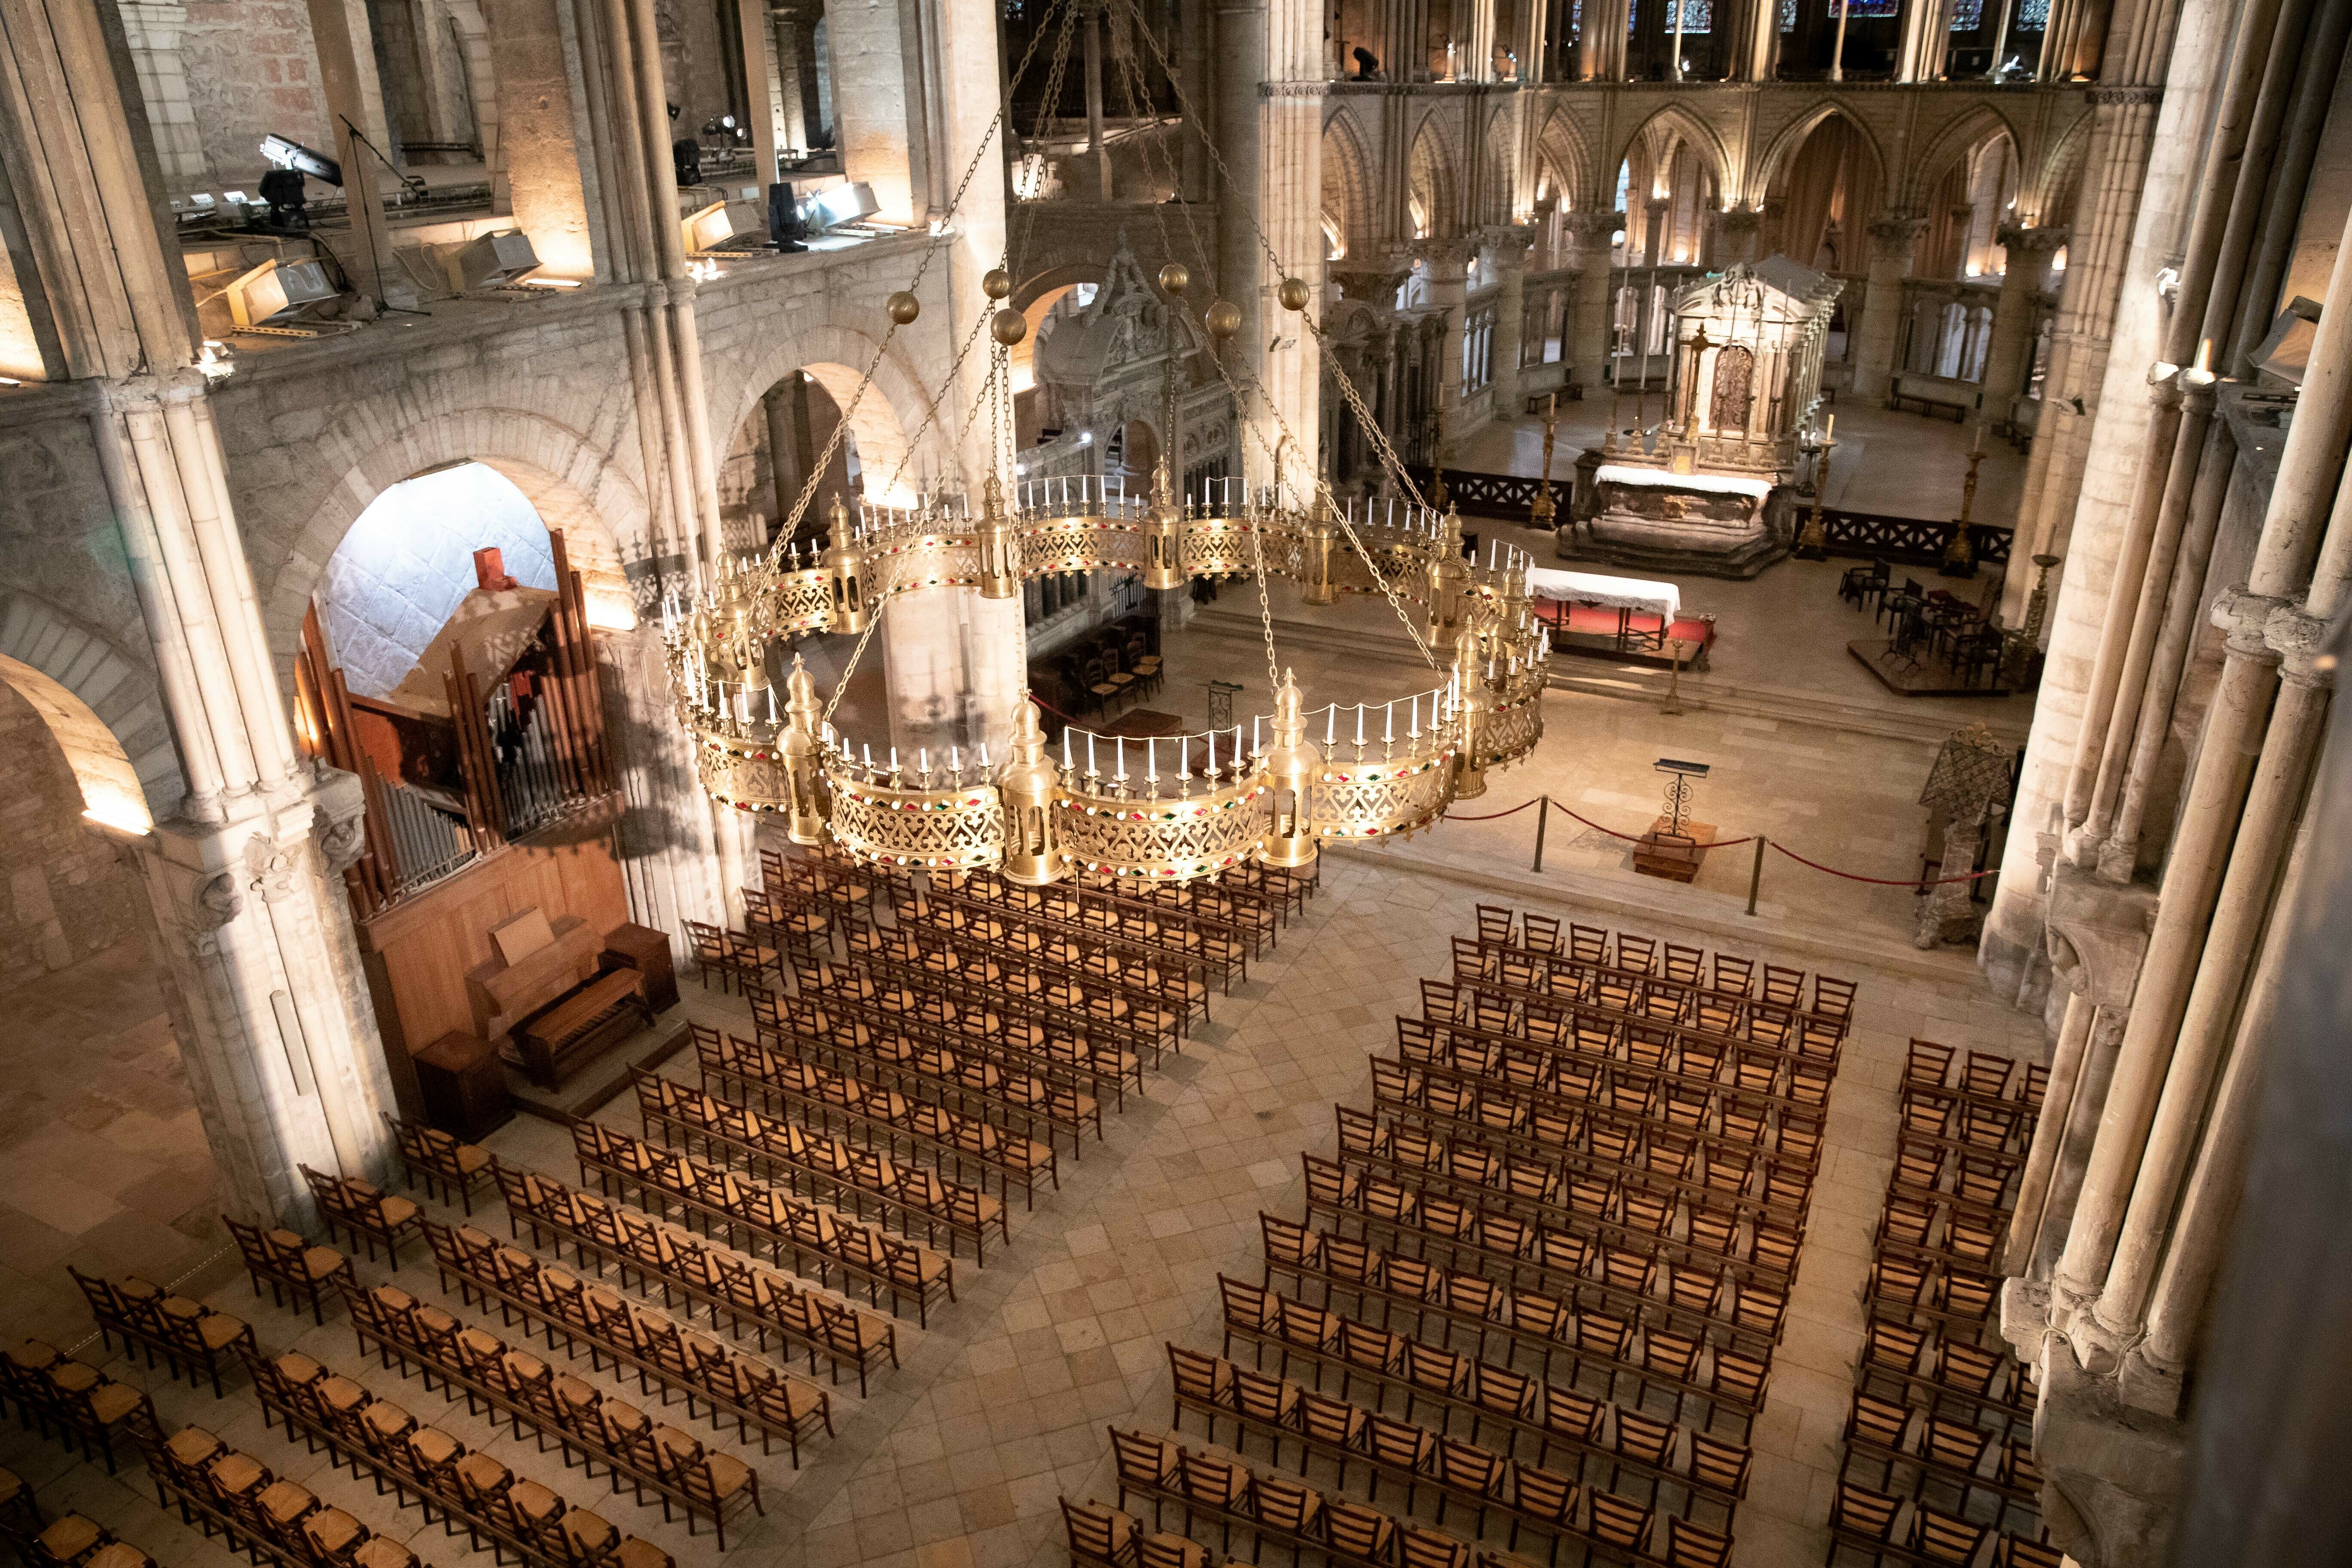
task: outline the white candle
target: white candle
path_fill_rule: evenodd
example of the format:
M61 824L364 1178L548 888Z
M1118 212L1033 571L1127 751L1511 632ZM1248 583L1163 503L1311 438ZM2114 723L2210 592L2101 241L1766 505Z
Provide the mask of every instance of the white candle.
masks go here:
M1364 704L1359 702L1357 714L1358 721L1356 729L1355 743L1360 749L1365 742L1365 727L1366 708Z
M1393 741L1393 700L1386 704L1384 710L1384 723L1383 741L1384 744L1391 744Z

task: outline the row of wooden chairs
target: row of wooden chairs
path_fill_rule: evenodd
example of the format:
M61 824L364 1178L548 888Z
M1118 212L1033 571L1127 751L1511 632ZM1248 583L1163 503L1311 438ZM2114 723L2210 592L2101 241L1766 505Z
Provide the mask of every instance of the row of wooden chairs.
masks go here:
M110 1475L118 1468L113 1441L118 1434L132 1435L155 1424L154 1409L146 1393L135 1386L116 1382L105 1373L41 1341L27 1339L11 1347L0 1363L0 1401L15 1404L21 1426L47 1440L55 1440L79 1451L84 1458L103 1458Z
M301 1235L282 1227L263 1228L224 1215L223 1221L236 1243L257 1300L266 1284L276 1306L284 1307L290 1299L298 1312L307 1301L317 1323L322 1324L324 1301L341 1279L349 1276L353 1266L345 1255L331 1247L312 1245Z
M824 1390L684 1328L663 1313L641 1307L468 1226L453 1228L427 1222L426 1234L446 1290L454 1282L464 1303L499 1304L503 1322L539 1326L548 1345L576 1358L584 1345L593 1371L610 1359L617 1373L634 1371L642 1393L661 1385L665 1405L672 1389L685 1397L689 1420L698 1415L697 1401L709 1406L709 1418L720 1428L731 1423L740 1439L757 1434L764 1454L776 1437L785 1440L797 1469L803 1443L820 1430L833 1436L829 1396Z
M674 1568L674 1560L655 1544L621 1533L599 1514L577 1507L540 1483L518 1477L492 1454L473 1450L441 1428L420 1425L406 1410L306 1357L286 1356L272 1362L255 1356L250 1365L267 1424L273 1417L315 1452L324 1449L334 1465L373 1477L379 1497L388 1489L404 1508L414 1500L427 1522L465 1533L473 1548L512 1554L529 1568ZM239 1466L226 1477L212 1464L214 1489L266 1491L270 1484Z
M1216 1357L1169 1344L1175 1393L1171 1424L1181 1435L1183 1411L1200 1412L1214 1442L1220 1419L1234 1423L1234 1449L1245 1458L1250 1436L1265 1438L1274 1464L1284 1464L1286 1443L1298 1446L1297 1474L1312 1475L1311 1460L1320 1458L1334 1466L1337 1486L1346 1488L1350 1467L1361 1464L1370 1473L1367 1495L1377 1504L1382 1479L1402 1485L1410 1514L1423 1486L1436 1494L1440 1526L1453 1503L1475 1512L1476 1534L1485 1536L1489 1510L1497 1511L1511 1524L1513 1548L1523 1525L1559 1542L1580 1539L1578 1503L1590 1484L1581 1476L1549 1468L1414 1421L1369 1410ZM1597 1489L1616 1494L1628 1477L1648 1495L1629 1500L1695 1521L1703 1507L1713 1528L1729 1535L1738 1492L1745 1488L1745 1459L1703 1499L1684 1487L1661 1488L1679 1447L1675 1427L1623 1413L1628 1418L1613 1437L1622 1458L1601 1448L1596 1467L1608 1472Z
M1128 1085L1141 1086L1142 1063L1134 1054L1071 1028L1051 1034L1027 1018L993 1018L983 1011L969 1020L959 1012L949 1023L886 1009L877 1002L840 995L825 1001L805 994L782 997L756 991L751 999L754 1033L760 1047L787 1056L816 1051L828 1063L919 1070L943 1082L951 1071L958 1087L1001 1094L1022 1108L1054 1105L1060 1097L1083 1097L1090 1115L1067 1118L1099 1124L1104 1100L1121 1112Z
M1375 1102L1412 1117L1460 1127L1547 1152L1591 1152L1596 1141L1616 1131L1651 1127L1694 1140L1701 1151L1762 1152L1797 1167L1818 1168L1826 1112L1791 1108L1779 1113L1760 1114L1744 1103L1720 1101L1709 1091L1636 1080L1611 1080L1600 1074L1583 1081L1565 1080L1568 1093L1524 1088L1444 1067L1373 1057L1371 1062Z
M948 1182L935 1170L898 1163L874 1147L844 1142L636 1068L632 1074L645 1136L719 1164L734 1165L865 1219L870 1212L885 1225L935 1247L943 1234L950 1258L959 1239L973 1246L976 1264L984 1268L986 1238L992 1229L1010 1243L1009 1208L982 1190Z
M1262 1237L1269 1261L1304 1267L1377 1289L1405 1302L1473 1298L1476 1292L1465 1281L1484 1279L1506 1300L1538 1303L1532 1310L1547 1316L1554 1304L1573 1312L1598 1311L1639 1326L1726 1344L1769 1364L1787 1311L1788 1292L1743 1279L1689 1258L1672 1263L1638 1250L1588 1244L1577 1237L1559 1237L1548 1253L1545 1268L1497 1279L1483 1268L1454 1268L1455 1258L1384 1249L1370 1242L1262 1213Z
M1295 1349L1311 1356L1383 1357L1409 1338L1475 1360L1488 1360L1491 1346L1507 1366L1524 1367L1541 1381L1621 1403L1620 1388L1631 1389L1630 1404L1643 1409L1653 1394L1671 1402L1676 1422L1694 1410L1709 1432L1742 1440L1759 1408L1769 1363L1736 1349L1597 1311L1573 1311L1542 1299L1512 1297L1497 1314L1471 1300L1460 1305L1440 1299L1391 1300L1377 1289L1313 1268L1270 1259L1269 1276L1288 1276L1302 1289L1309 1281L1322 1287L1320 1304L1221 1276L1227 1348L1236 1334L1287 1355ZM1353 1298L1358 1312L1381 1308L1380 1323L1337 1310L1341 1294ZM1401 1305L1411 1317L1410 1331L1400 1325L1391 1308ZM1433 1322L1440 1337L1422 1341Z
M1252 949L1243 933L1229 922L1128 900L1106 899L1091 905L1075 902L1084 895L1050 889L1006 891L992 898L974 898L970 891L935 886L922 894L902 893L892 908L899 929L926 928L945 933L973 935L1010 955L1052 955L1055 962L1073 965L1077 955L1108 957L1121 968L1160 970L1185 977L1188 994L1205 1014L1207 981L1213 976L1226 995L1236 980L1245 980Z
M813 1204L805 1203L749 1178L583 1119L573 1124L574 1146L583 1186L593 1180L605 1197L635 1189L642 1201L660 1214L675 1209L707 1235L715 1226L731 1247L750 1251L763 1248L775 1263L831 1287L834 1275L863 1282L873 1305L887 1294L894 1315L905 1317L904 1303L911 1300L919 1325L927 1325L928 1312L941 1300L954 1301L954 1259Z
M1654 1269L1685 1268L1786 1291L1804 1233L1759 1221L1744 1225L1738 1213L1698 1202L1678 1208L1648 1193L1611 1186L1574 1194L1592 1210L1573 1209L1570 1226L1555 1225L1515 1209L1505 1200L1475 1204L1447 1192L1302 1152L1308 1216L1328 1219L1334 1233L1381 1245L1391 1250L1499 1278L1512 1289L1553 1291L1580 1280L1602 1249L1643 1259Z
M1606 1472L1602 1486L1616 1489L1629 1475L1661 1509L1704 1516L1727 1531L1746 1489L1752 1456L1748 1447L1549 1384L1494 1363L1468 1360L1408 1338L1394 1364L1350 1370L1337 1398L1321 1392L1322 1366L1316 1363L1313 1388L1217 1357L1169 1345L1178 1410L1197 1408L1212 1421L1229 1413L1266 1432L1280 1463L1280 1442L1297 1432L1337 1461L1344 1487L1349 1455L1365 1451L1409 1465L1427 1457L1438 1443L1461 1440L1454 1429L1457 1415L1468 1416L1470 1446L1480 1447L1489 1430L1500 1438L1500 1458L1521 1464L1523 1443L1536 1447L1535 1465L1582 1483L1596 1472ZM1350 1401L1358 1381L1373 1388L1370 1405ZM1385 1409L1391 1388L1404 1395L1401 1415ZM1566 1468L1555 1468L1554 1447L1566 1455ZM1424 1408L1436 1412L1433 1424L1420 1415Z
M1059 1499L1066 1527L1066 1544L1075 1568L1255 1568L1237 1558L1224 1556L1220 1565L1208 1548L1173 1532L1144 1530L1139 1520L1120 1510L1089 1500L1079 1504L1065 1497Z
M490 1153L478 1146L459 1141L447 1131L424 1123L406 1121L385 1113L384 1120L394 1134L411 1191L421 1185L440 1203L460 1202L470 1217L472 1194L491 1184Z
M1007 1131L994 1121L950 1108L933 1098L911 1097L857 1070L843 1071L792 1056L774 1057L709 1026L690 1022L703 1092L736 1100L755 1114L794 1121L823 1136L838 1131L880 1148L894 1161L926 1160L958 1184L968 1183L985 1194L992 1177L999 1198L1007 1200L1016 1185L1024 1195L1024 1209L1034 1209L1034 1192L1041 1177L1059 1187L1058 1157L1053 1144ZM755 1052L776 1075L746 1083L740 1074L713 1073L712 1064L723 1059L741 1060Z
M1146 1066L1155 1069L1176 1043L1171 1037L1131 1027L1101 1007L1087 1007L1087 988L1082 984L1033 995L1008 991L983 977L944 974L878 953L862 956L849 966L845 984L819 998L830 1008L864 1009L884 1025L929 1025L966 1040L994 1039L1026 1054L1044 1069L1056 1066L1090 1083L1094 1092L1119 1098L1128 1081L1139 1087Z
M1639 1123L1588 1127L1583 1147L1542 1156L1506 1146L1462 1127L1439 1130L1382 1106L1370 1110L1335 1105L1340 1151L1370 1165L1434 1176L1473 1199L1487 1192L1507 1194L1564 1214L1573 1209L1579 1184L1645 1189L1665 1201L1704 1199L1786 1225L1801 1225L1810 1204L1811 1173L1769 1153L1712 1149L1670 1128Z
M764 1354L770 1335L805 1352L814 1375L821 1354L830 1363L836 1385L843 1367L855 1368L861 1397L866 1393L868 1374L885 1363L898 1366L896 1325L887 1317L866 1313L691 1231L501 1162L496 1168L516 1237L528 1224L535 1247L552 1238L559 1262L562 1242L571 1242L576 1262L603 1278L607 1265L617 1266L625 1289L634 1268L639 1290L649 1295L657 1283L664 1309L704 1307L712 1324L740 1339L749 1326Z
M849 950L855 959L877 961L876 981L882 983L882 968L895 974L925 973L973 986L992 1008L1048 1008L1093 1024L1114 1026L1150 1043L1156 1065L1159 1052L1181 1049L1194 1002L1206 1002L1198 982L1181 971L1129 963L1107 943L1082 949L1075 937L1031 953L976 933L968 936L922 924L909 923L860 933Z
M1397 1020L1400 1054L1406 1060L1431 1062L1507 1082L1573 1094L1582 1085L1647 1084L1654 1094L1666 1088L1696 1089L1754 1108L1825 1107L1835 1068L1834 1059L1815 1060L1770 1046L1724 1040L1672 1026L1612 1021L1580 1009L1559 1016L1517 1015L1491 1029L1474 1022L1400 1016Z
M217 1534L231 1551L276 1568L422 1568L415 1553L401 1542L374 1531L340 1507L304 1505L308 1489L278 1480L258 1458L229 1448L212 1432L192 1425L166 1438L159 1432L142 1436L142 1455L161 1508L176 1509L183 1523L199 1530L207 1541Z
M639 1408L570 1374L559 1374L543 1361L387 1283L367 1291L347 1287L350 1315L362 1354L373 1345L383 1366L421 1373L428 1391L437 1374L446 1399L466 1398L469 1414L486 1408L494 1423L503 1415L519 1442L528 1426L541 1453L552 1438L568 1468L575 1462L589 1475L597 1463L605 1466L615 1496L625 1479L639 1507L650 1492L663 1508L665 1521L683 1512L691 1536L696 1520L709 1519L723 1552L727 1522L748 1509L764 1515L758 1472L727 1452L709 1449L692 1435L671 1426L656 1424Z
M2037 1510L2042 1478L2032 1456L2030 1436L2013 1433L2002 1437L1968 1420L1876 1396L1856 1389L1843 1435L1848 1452L1841 1468L1841 1480L1865 1481L1872 1489L1931 1502L1964 1517L1980 1494L2000 1503ZM1985 1472L1989 1458L1994 1463L1990 1475Z
M1710 957L1705 950L1634 933L1587 926L1501 906L1475 906L1476 943L1494 950L1516 949L1627 976L1662 978L1673 983L1781 1007L1802 1007L1807 972L1717 952ZM1856 988L1851 981L1814 973L1813 1001L1809 1010L1823 1016L1849 1017Z
M160 1355L174 1378L186 1375L193 1384L208 1378L216 1398L223 1394L220 1374L223 1359L234 1362L233 1346L252 1341L253 1331L246 1322L133 1275L113 1280L86 1275L68 1263L68 1269L91 1309L104 1348L120 1337L126 1352L140 1351L152 1370Z
M1010 913L973 912L934 899L905 908L892 929L863 935L852 946L852 952L879 952L943 973L971 972L1014 994L1041 995L1059 986L1081 985L1092 998L1108 987L1117 1017L1132 1027L1181 1039L1209 1015L1209 966L1192 952L1169 951L1125 935L1057 927L1033 917ZM1146 922L1140 911L1130 920Z
M372 1263L375 1245L383 1244L393 1267L398 1268L398 1244L416 1235L423 1219L418 1205L411 1199L384 1194L365 1179L323 1173L304 1165L299 1167L331 1242L339 1230L350 1233L353 1244L362 1246Z
M774 947L761 943L747 931L737 931L705 922L684 921L693 951L697 973L706 993L716 979L722 995L731 991L770 985L782 989L785 973L783 957Z
M1722 1037L1748 1038L1785 1046L1810 1039L1818 1052L1832 1047L1850 1028L1851 983L1821 978L1815 987L1822 1010L1648 973L1636 973L1456 936L1449 978L1458 984L1484 984L1519 997L1549 1004L1570 1003L1617 1016L1686 1027Z
M5 1540L29 1568L155 1568L152 1558L137 1547L119 1540L100 1524L78 1512L69 1512L52 1521L45 1520L31 1488L14 1473L0 1468L0 1540Z
M1874 1241L1872 1268L1862 1289L1865 1330L1832 1513L1829 1563L1972 1564L1991 1543L1991 1561L2001 1568L2049 1568L2060 1555L2038 1539L2041 1478L2031 1453L2035 1390L2028 1373L2000 1342L1985 1343L1997 1300L2011 1188L2045 1081L1992 1053L1970 1052L1963 1066L1954 1047L1914 1038L1906 1054L1896 1155Z
M986 1056L960 1054L945 1047L922 1047L894 1034L889 1043L869 1039L870 1054L835 1048L829 1033L821 1043L789 1036L757 1044L702 1025L690 1025L703 1088L772 1110L782 1108L804 1068L821 1068L996 1129L1001 1138L1041 1144L1056 1158L1051 1171L1058 1188L1058 1137L1068 1137L1073 1158L1081 1158L1085 1134L1090 1129L1102 1138L1101 1104L1090 1095L1025 1074L1009 1074Z
M1635 1371L1637 1382L1656 1372L1681 1384L1696 1383L1697 1366L1715 1352L1735 1356L1759 1379L1769 1374L1773 1342L1763 1329L1780 1321L1777 1313L1741 1332L1690 1314L1630 1313L1534 1291L1509 1291L1485 1277L1408 1262L1324 1233L1304 1232L1303 1246L1268 1227L1265 1277L1269 1288L1277 1276L1320 1287L1321 1310L1328 1311L1342 1294L1367 1310L1377 1305L1383 1331L1408 1318L1419 1333L1433 1320L1447 1349L1462 1335L1474 1355L1485 1355L1490 1338L1511 1353L1528 1352L1549 1381L1555 1358L1565 1356L1578 1372L1591 1355ZM1615 1372L1601 1367L1613 1393Z
M1221 972L1220 980L1229 991L1232 978L1246 979L1246 961L1259 957L1285 922L1292 902L1283 894L1219 879L1154 889L1149 898L1120 881L1108 888L1066 882L1041 889L1024 888L990 874L934 882L930 890L976 908L1038 918L1072 930L1131 931L1145 943L1206 960Z
M1633 1005L1613 1005L1608 999L1486 974L1458 965L1453 974L1421 981L1424 1016L1433 1022L1465 1024L1493 1032L1528 1036L1559 1045L1576 1041L1580 1049L1610 1053L1618 1037L1654 1043L1657 1055L1689 1039L1725 1049L1739 1045L1777 1052L1786 1058L1812 1061L1834 1068L1846 1034L1844 1023L1750 1004L1742 1017L1716 1026Z
M1223 1528L1227 1543L1236 1525L1260 1541L1327 1552L1338 1562L1392 1568L1469 1568L1476 1552L1468 1542L1367 1504L1327 1499L1304 1483L1273 1472L1255 1470L1241 1459L1211 1450L1192 1450L1155 1434L1111 1428L1120 1508L1133 1493L1154 1502L1156 1526L1170 1502L1182 1510L1189 1534L1201 1515ZM1590 1552L1624 1563L1682 1568L1727 1568L1732 1548L1730 1539L1672 1515L1660 1526L1655 1510L1604 1489L1565 1498L1554 1539L1575 1539Z
M1808 1064L1790 1064L1772 1055L1738 1051L1728 1057L1687 1050L1675 1066L1652 1066L1509 1037L1496 1037L1459 1026L1432 1026L1425 1020L1398 1016L1398 1061L1467 1082L1583 1105L1600 1104L1706 1130L1757 1123L1776 1131L1783 1121L1795 1122L1801 1134L1822 1117L1833 1074Z

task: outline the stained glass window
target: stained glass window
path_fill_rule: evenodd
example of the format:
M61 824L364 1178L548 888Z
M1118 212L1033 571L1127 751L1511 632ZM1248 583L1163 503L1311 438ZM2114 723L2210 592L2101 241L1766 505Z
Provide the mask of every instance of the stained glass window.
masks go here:
M1974 32L1982 25L1983 0L1955 0L1952 18L1949 30L1955 32Z
M1899 15L1902 0L1826 0L1825 15L1833 21L1838 15L1842 3L1845 5L1849 19L1870 17L1892 17ZM2048 0L2042 0L2045 7Z
M1708 33L1711 29L1712 0L1681 0L1683 27L1685 35ZM1672 32L1673 16L1670 12L1667 20L1667 31Z
M2049 0L2021 0L2015 21L2016 30L2020 32L2041 32L2046 28L2049 11Z
M1795 30L1798 19L1798 0L1780 0L1780 31L1791 32Z

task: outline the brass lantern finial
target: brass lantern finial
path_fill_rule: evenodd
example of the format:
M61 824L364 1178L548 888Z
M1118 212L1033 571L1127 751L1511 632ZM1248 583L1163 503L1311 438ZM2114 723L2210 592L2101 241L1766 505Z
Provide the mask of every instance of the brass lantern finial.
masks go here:
M1269 825L1259 853L1263 863L1281 868L1302 868L1317 860L1318 847L1313 817L1313 791L1324 761L1318 749L1306 740L1301 695L1292 671L1286 668L1275 694L1275 745L1264 757L1267 786L1273 797Z
M788 788L787 834L793 843L812 847L823 842L828 812L821 737L822 706L814 679L797 653L787 680L787 725L778 743Z
M1024 692L1013 711L1012 756L997 784L1005 816L1005 840L1002 868L1006 880L1022 886L1043 887L1060 879L1067 868L1067 856L1060 846L1055 819L1059 773L1046 755L1047 741L1036 703Z

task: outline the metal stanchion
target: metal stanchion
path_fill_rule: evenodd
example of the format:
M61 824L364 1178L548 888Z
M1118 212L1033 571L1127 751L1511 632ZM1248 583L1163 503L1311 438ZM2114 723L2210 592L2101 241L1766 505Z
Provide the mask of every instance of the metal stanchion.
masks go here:
M1549 793L1539 795L1538 832L1536 836L1532 868L1532 872L1541 873L1549 808Z
M1756 836L1750 886L1745 911L1748 916L1756 916L1761 872L1767 843L1765 837L1759 834Z

